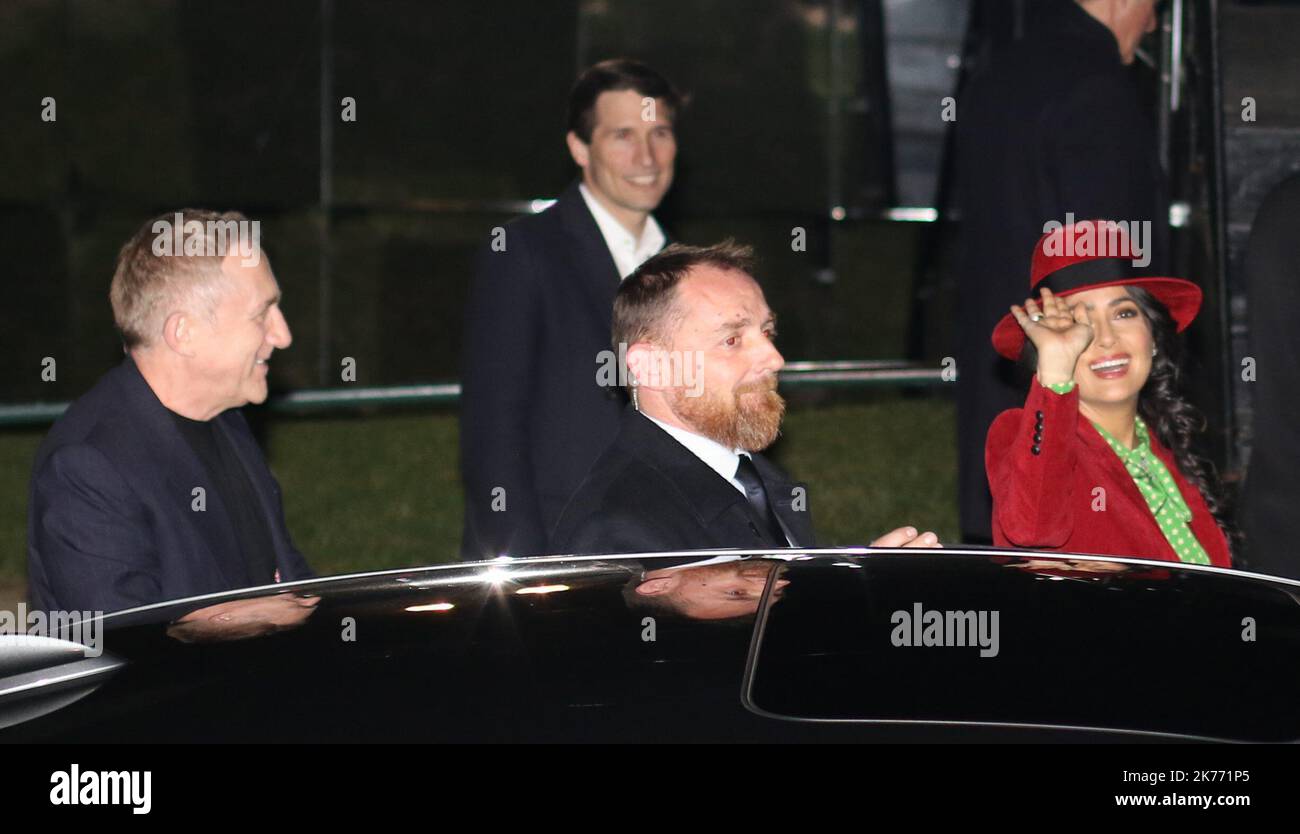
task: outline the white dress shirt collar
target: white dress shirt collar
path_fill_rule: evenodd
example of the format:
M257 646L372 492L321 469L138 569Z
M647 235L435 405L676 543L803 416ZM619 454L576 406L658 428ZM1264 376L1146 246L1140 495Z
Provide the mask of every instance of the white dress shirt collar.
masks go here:
M650 257L662 249L667 238L652 214L648 216L639 240L616 219L590 192L583 183L579 183L579 190L587 207L597 224L608 249L613 257L621 279L625 278Z
M671 425L642 412L645 416L685 447L744 495L745 488L735 477L739 464L739 455L744 453L740 450L729 449L711 439Z
M744 485L735 477L742 454L752 458L749 453L739 449L730 450L713 440L678 427L669 425L645 413L640 412L684 446L729 483L743 495L747 495ZM702 563L693 563L689 566L712 563L713 559ZM790 546L794 545L787 535L786 544Z

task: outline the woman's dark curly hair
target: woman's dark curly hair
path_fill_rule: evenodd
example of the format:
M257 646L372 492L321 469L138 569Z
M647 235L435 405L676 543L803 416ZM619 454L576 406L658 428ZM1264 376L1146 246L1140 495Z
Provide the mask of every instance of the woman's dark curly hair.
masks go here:
M1137 286L1126 286L1125 290L1137 305L1150 327L1157 352L1153 358L1150 374L1139 395L1138 411L1150 430L1173 454L1179 471L1201 494L1220 528L1230 535L1226 504L1214 465L1195 450L1195 437L1206 429L1205 417L1181 394L1182 342L1176 332L1176 324L1165 306L1147 291ZM1037 357L1031 341L1026 339L1020 365L1032 374L1037 364Z

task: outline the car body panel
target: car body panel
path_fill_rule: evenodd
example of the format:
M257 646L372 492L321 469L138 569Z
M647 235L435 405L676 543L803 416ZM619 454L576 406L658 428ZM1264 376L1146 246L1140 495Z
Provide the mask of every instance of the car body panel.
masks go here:
M778 552L725 551L502 560L331 577L184 600L107 615L103 620L105 657L115 671L88 695L0 732L2 742L447 741L790 741L1291 740L1300 735L1283 705L1300 697L1296 666L1278 659L1300 657L1300 583L1231 571L1148 561L979 549L932 551L829 548ZM719 621L695 619L676 610L644 607L635 589L649 571L717 573L741 564L767 577L748 614ZM892 612L917 601L929 609L999 610L1002 635L997 657L960 647L892 646ZM252 635L186 634L179 619L197 608L286 594L320 598L301 624ZM1242 641L1243 617L1256 617L1258 638ZM1171 674L1180 691L1161 691Z

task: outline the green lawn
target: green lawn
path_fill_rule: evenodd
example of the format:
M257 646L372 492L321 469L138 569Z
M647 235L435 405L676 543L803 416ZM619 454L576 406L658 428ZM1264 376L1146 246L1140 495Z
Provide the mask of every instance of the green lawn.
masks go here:
M6 609L14 585L25 582L25 561L27 486L31 463L43 433L38 431L0 432L0 610Z
M288 523L300 547L320 574L446 562L457 558L463 504L457 475L457 418L454 412L407 413L274 421L269 428L267 442L271 464L284 490ZM936 530L945 541L957 540L953 406L948 400L881 395L862 402L792 407L773 456L797 478L809 483L809 504L822 543L863 544L885 530L905 524ZM0 588L24 582L26 487L30 464L42 432L0 432Z

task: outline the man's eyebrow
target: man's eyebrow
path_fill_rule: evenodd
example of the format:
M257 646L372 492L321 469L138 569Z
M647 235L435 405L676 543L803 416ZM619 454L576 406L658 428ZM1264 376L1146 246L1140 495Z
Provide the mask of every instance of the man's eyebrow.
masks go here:
M748 326L753 322L753 318L748 315L740 315L723 323L717 327L715 332L725 332L743 329ZM775 313L770 313L763 320L763 326L775 326L777 317Z
M742 329L750 324L752 320L750 316L746 315L741 315L723 323L716 328L716 332L722 332Z
M277 291L274 295L263 303L257 310L257 316L269 309L269 307L279 303L282 297L281 293Z

